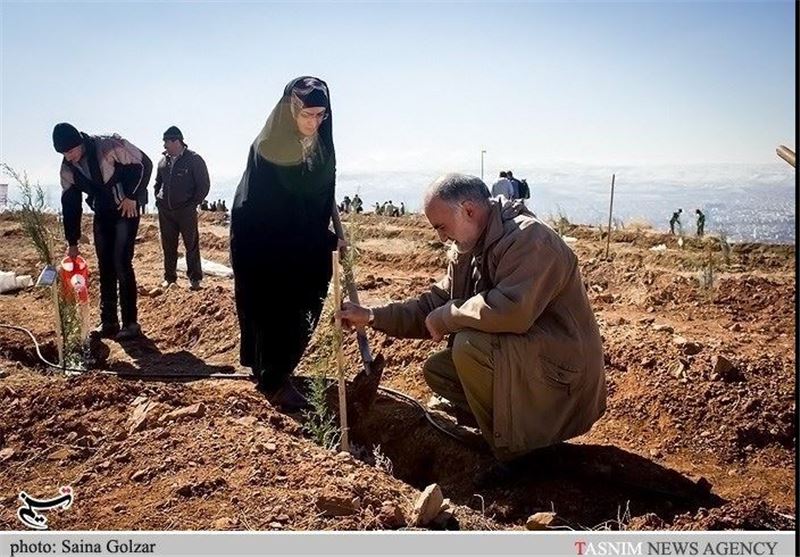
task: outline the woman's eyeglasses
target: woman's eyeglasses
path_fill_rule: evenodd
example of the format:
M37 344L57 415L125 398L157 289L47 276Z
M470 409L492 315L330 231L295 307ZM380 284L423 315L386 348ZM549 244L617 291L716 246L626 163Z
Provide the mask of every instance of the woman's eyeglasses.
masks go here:
M321 122L328 118L329 114L325 111L318 113L312 113L302 110L298 114L299 117L308 120L315 119Z

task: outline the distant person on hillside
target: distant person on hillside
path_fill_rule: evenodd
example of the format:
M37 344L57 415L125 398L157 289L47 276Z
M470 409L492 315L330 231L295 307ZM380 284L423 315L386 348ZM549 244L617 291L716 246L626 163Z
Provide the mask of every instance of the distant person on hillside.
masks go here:
M227 209L226 205L225 200L221 200L219 209L223 212L227 212Z
M377 215L382 215L383 213L383 209L379 202L376 202L375 204L374 213Z
M207 211L209 210L209 206L207 200L204 199L201 203L200 206L200 210L203 211Z
M186 254L187 276L190 282L190 290L200 290L203 276L201 261L197 208L202 204L209 192L210 180L206 163L200 155L189 149L179 128L171 126L163 134L164 155L158 165L154 188L159 218L159 226L164 262L164 280L161 287L167 288L177 282L177 267L179 235L182 239Z
M513 199L521 199L521 182L513 176L513 172L507 169L506 174L507 179L512 183L513 189Z
M359 194L355 194L352 201L352 205L353 211L357 214L358 214L362 213L363 209L363 202L358 195Z
M351 210L351 200L349 196L345 196L342 202L342 211L345 213L349 213Z
M80 132L70 123L59 123L54 127L52 137L55 150L63 155L60 171L62 191L61 199L64 231L68 245L67 256L74 258L79 255L79 241L81 236L82 194L86 194L87 205L93 210L93 237L98 263L100 290L101 323L91 334L100 337L115 337L119 340L131 339L142 334L137 317L137 288L133 264L135 241L143 208L147 202L147 188L152 170L152 162L140 149L118 135L104 136L91 136ZM118 298L122 324L122 328L117 314Z
M531 195L529 186L526 179L518 180L518 199L524 200L529 199Z
M696 233L698 237L704 237L704 229L706 216L700 209L696 209Z
M492 186L492 197L498 197L502 196L507 200L514 199L514 188L512 182L507 177L507 171L500 171L499 178Z
M332 115L328 85L316 77L300 77L290 82L250 149L244 174L237 188L231 212L231 261L234 272L236 304L241 336L240 363L251 369L260 389L274 405L289 413L308 407L307 401L290 379L306 348L322 310L332 273L331 252L344 245L329 228L335 204L335 177L336 159L332 131Z
M682 225L680 220L680 216L682 212L682 208L680 208L675 212L674 212L669 222L670 228L670 232L673 236L675 233L675 225L677 224L680 233L682 230Z
M400 216L404 216L406 211L405 207L404 202L401 202L400 206L399 213Z
M426 338L438 342L449 336L447 348L432 355L423 366L424 379L434 392L445 398L461 412L473 416L497 458L508 463L495 469L501 474L513 472L517 465L510 461L537 448L549 446L587 432L606 410L606 391L603 349L600 333L588 299L577 258L561 237L520 203L490 198L489 190L478 177L450 173L435 180L428 189L424 204L425 214L442 241L454 241L445 277L420 296L368 309L345 301L339 315L346 326L370 326L389 335L402 338Z

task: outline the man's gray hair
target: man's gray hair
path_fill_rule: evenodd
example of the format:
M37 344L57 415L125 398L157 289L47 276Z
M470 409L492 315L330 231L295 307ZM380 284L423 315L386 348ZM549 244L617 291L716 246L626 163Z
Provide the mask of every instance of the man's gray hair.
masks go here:
M456 204L465 201L471 201L479 203L486 203L491 195L487 186L482 180L474 176L456 173L450 173L439 177L430 185L425 197L425 205L427 206L434 197L451 204Z

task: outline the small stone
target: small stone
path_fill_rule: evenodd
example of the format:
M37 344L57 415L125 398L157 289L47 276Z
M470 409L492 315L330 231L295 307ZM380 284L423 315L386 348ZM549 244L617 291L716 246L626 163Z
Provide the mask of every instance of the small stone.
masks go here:
M234 419L235 423L248 427L254 426L259 420L254 416L245 416L235 420Z
M417 500L412 511L411 524L414 526L424 526L430 523L439 513L444 500L440 487L435 483L426 487Z
M653 323L655 319L656 318L650 317L641 317L637 322L638 324L643 325L648 325Z
M529 517L526 522L526 530L546 530L556 520L556 513L552 512L539 512Z
M405 527L407 523L405 516L399 506L390 501L383 501L378 517L379 522L386 528L393 529Z
M333 516L345 516L353 514L359 509L353 498L337 494L330 491L325 491L317 498L316 505L319 510L323 512L324 516L332 517Z
M670 366L669 370L669 374L676 378L680 379L686 377L686 371L689 366L688 362L684 358L680 358Z
M212 522L212 529L217 530L226 530L233 529L236 525L236 520L229 517L221 517Z
M741 325L738 323L733 323L729 328L730 331L735 332L740 332L742 329Z
M114 512L119 513L123 512L128 509L125 505L121 504L118 504L113 506L111 510Z
M651 368L655 365L656 361L655 358L650 357L646 357L641 359L640 365L644 368Z
M274 453L277 449L277 447L275 443L266 443L264 446L264 451L268 453Z
M156 297L164 293L164 292L163 288L159 287L155 287L148 291L147 294L150 297Z
M727 471L727 475L730 477L733 477L737 475L738 473L735 469L731 469Z
M2 369L0 369L0 378L4 378L8 376L9 375L8 372Z
M597 296L596 299L606 303L612 303L615 301L615 297L613 294L609 293L604 293Z
M281 530L285 528L284 527L280 522L270 522L269 525L270 528L273 529Z
M140 400L141 396L133 402L140 401L135 406L129 421L130 425L128 431L131 434L144 430L154 419L153 411L156 406L154 402L146 400Z
M651 448L649 451L650 456L653 458L661 458L662 454L660 450L655 448Z
M165 414L159 419L159 423L169 423L186 417L197 418L205 416L206 409L204 403L198 403L196 404L178 409Z
M93 477L94 475L93 473L89 471L85 471L76 479L74 483L75 485L79 485L83 484Z
M723 356L717 355L712 360L713 372L711 373L726 382L736 381L741 378L736 366L729 360Z
M15 449L9 447L4 449L0 450L0 462L4 462L12 458L15 453Z
M73 453L72 449L68 448L62 448L54 451L47 456L48 460L59 461L68 459Z
M107 460L97 464L95 468L99 470L106 470L111 467L111 462Z
M702 350L702 344L700 343L690 341L683 337L678 335L673 337L673 343L679 347L685 355L694 355L698 353Z
M146 479L148 474L148 470L147 469L143 469L135 472L130 476L130 480L133 481L142 481Z
M659 332L673 333L675 329L671 326L666 324L653 324L652 327L653 330Z

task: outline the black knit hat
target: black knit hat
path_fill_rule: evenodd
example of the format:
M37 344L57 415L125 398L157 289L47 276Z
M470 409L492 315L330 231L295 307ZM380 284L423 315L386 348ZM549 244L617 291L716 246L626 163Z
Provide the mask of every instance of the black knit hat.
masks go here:
M163 135L163 140L179 140L183 143L183 135L178 127L173 125L166 130Z
M82 143L83 139L80 132L72 125L68 123L58 123L53 130L53 141L54 149L60 153L65 153L76 147Z

